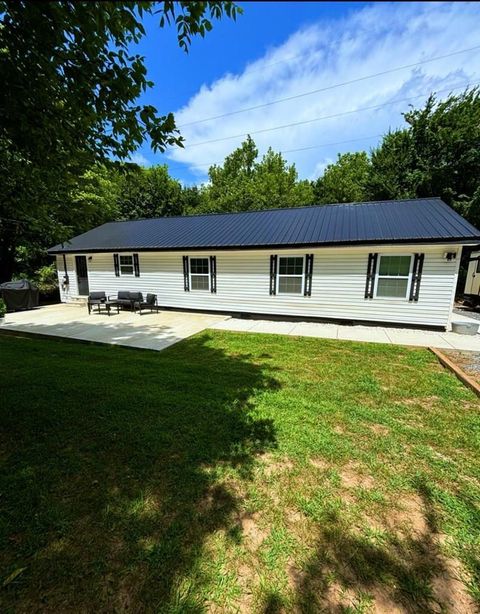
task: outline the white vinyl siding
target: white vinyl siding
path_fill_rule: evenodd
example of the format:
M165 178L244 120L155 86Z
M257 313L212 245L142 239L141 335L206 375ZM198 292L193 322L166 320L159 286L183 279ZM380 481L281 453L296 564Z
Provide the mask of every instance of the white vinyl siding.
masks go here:
M105 291L108 295L123 290L157 293L159 306L173 307L183 309L269 314L314 318L339 319L436 326L447 326L455 288L460 250L459 246L445 245L383 246L378 253L397 255L424 253L425 257L418 303L396 298L364 299L369 252L375 251L371 246L332 248L285 250L278 254L282 256L304 257L306 252L314 254L311 298L299 294L269 294L271 249L206 252L192 252L185 254L193 258L206 258L216 254L217 266L217 293L195 291L185 292L182 256L181 252L139 252L141 277L115 277L112 253L94 253L88 263L90 291ZM76 272L69 270L71 282L70 296L75 296ZM458 251L457 259L450 261L443 258L444 251ZM62 256L57 256L60 281L63 274ZM69 255L67 261L70 268L75 257ZM67 300L62 293L62 300Z

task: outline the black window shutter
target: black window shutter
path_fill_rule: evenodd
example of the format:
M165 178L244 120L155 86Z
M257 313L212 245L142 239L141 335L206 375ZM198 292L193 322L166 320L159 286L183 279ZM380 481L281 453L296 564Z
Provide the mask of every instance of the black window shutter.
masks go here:
M277 266L277 262L278 258L277 255L271 255L270 258L270 295L275 295L276 293L276 282Z
M139 259L138 253L134 253L133 255L133 259L135 276L138 277L140 276Z
M371 299L373 298L375 279L377 265L378 253L370 253L368 259L367 274L365 290L365 299Z
M190 290L189 283L189 265L188 256L183 256L183 262L184 282L184 291L187 292Z
M119 255L117 254L113 254L114 264L115 276L117 276L117 278L120 274L119 263Z
M210 267L211 289L211 293L216 293L217 289L216 286L216 256L210 256Z
M306 266L305 275L305 281L304 296L311 296L312 282L313 265L313 261L314 255L312 254L307 254L305 260L305 268Z
M412 284L411 282L409 301L417 302L419 298L419 293L422 273L423 269L424 255L423 253L416 253L414 256L414 260L412 278Z

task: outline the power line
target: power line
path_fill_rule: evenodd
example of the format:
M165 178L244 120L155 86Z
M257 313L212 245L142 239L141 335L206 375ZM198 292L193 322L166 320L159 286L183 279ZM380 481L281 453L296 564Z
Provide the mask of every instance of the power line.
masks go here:
M333 146L355 142L363 141L376 138L379 138L383 136L383 134L379 134L375 135L367 136L357 138L334 142L315 145L292 149L284 150L280 150L279 153L284 154L315 149ZM209 167L215 165L220 164L224 161L217 161L219 162L214 162L198 164L194 164L192 165L198 168L203 167ZM167 164L169 170L178 168L179 169L183 169L186 163L174 165Z
M480 49L480 44L471 48L465 49L405 65L368 75L360 77L347 81L320 88L284 98L278 99L257 105L198 120L186 123L177 127L180 129L189 126L198 124L262 108L276 104L323 92L347 85L357 83L362 81L422 65L443 59Z
M259 134L312 123L324 120L336 118L364 111L375 110L387 106L420 98L429 95L431 92L414 96L395 100L380 104L347 111L326 116L319 117L292 123L261 129L254 131L249 131L234 135L199 142L195 142L185 146L183 149L214 143L225 141L250 135ZM480 84L477 82L475 83L467 83L435 91L436 95L437 94L455 90L461 88L466 88Z

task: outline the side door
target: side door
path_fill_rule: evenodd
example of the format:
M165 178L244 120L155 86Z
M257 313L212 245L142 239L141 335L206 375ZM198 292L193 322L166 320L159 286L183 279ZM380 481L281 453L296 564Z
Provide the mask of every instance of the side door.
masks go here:
M78 291L79 295L88 295L89 293L88 273L87 264L87 260L86 256L75 256L76 268Z

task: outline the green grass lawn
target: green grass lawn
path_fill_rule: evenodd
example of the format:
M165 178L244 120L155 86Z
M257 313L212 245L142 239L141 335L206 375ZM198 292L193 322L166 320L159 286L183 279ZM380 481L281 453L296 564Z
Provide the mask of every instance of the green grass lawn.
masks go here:
M112 611L175 613L224 612L473 612L480 601L480 405L478 399L423 349L311 339L208 331L159 353L63 341L0 336L0 611L5 612L71 612Z

